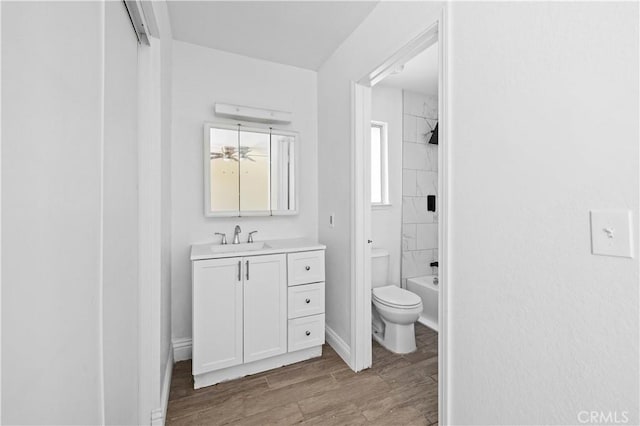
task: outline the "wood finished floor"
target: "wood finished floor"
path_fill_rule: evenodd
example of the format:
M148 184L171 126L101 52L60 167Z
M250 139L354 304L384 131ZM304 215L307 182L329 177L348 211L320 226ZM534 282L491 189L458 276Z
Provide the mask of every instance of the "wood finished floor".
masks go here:
M395 355L382 348L377 342L373 342L373 368L354 374L330 346L324 344L322 357L197 390L193 389L190 361L179 362L174 366L167 415L166 425L290 425L294 424L337 425L369 424L376 425L437 425L437 334L424 326L416 324L417 352L405 355Z

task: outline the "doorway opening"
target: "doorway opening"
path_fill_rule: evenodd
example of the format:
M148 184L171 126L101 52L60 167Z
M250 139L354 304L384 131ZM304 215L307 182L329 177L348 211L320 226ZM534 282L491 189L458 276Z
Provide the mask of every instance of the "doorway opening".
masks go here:
M416 364L416 374L426 374L434 382L429 384L437 395L437 416L440 424L446 423L446 386L447 244L447 157L445 103L446 91L444 22L442 14L440 19L371 72L353 85L354 161L354 187L355 199L353 240L356 263L354 294L353 347L355 351L353 363L357 371L382 363L422 359Z

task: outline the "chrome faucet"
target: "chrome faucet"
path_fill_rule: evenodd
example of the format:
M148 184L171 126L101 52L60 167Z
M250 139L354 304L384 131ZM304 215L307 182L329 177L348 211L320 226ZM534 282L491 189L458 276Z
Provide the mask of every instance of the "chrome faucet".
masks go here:
M239 234L241 233L241 229L239 225L236 225L235 228L234 233L233 244L238 244L240 243Z
M255 242L254 241L253 238L253 234L257 233L259 231L251 231L253 232L249 232L248 241L246 242L251 243Z
M227 234L221 233L216 232L215 235L218 235L222 237L221 242L222 245L226 245L227 244L226 235Z

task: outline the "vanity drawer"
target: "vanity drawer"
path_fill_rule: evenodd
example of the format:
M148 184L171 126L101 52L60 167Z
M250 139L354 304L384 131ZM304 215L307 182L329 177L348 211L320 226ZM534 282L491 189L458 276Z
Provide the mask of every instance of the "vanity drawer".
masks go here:
M324 282L320 283L310 284L289 287L288 292L288 319L319 314L324 313L325 297Z
M288 324L288 351L290 352L324 344L325 332L324 328L325 324L325 314L320 314L311 316L293 319L289 319Z
M311 283L321 282L325 281L324 259L324 250L293 253L288 254L288 285L292 286Z

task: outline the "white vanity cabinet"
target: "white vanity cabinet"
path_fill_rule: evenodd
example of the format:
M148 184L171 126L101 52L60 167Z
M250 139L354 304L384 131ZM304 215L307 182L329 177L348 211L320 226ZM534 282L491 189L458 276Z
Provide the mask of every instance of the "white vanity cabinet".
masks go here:
M284 254L213 259L193 262L193 373L198 374L204 372L242 364L285 353L287 349L287 304L286 259Z
M193 326L192 324L193 338L192 367L194 375L209 371L237 365L243 362L243 305L242 258L205 259L193 263L192 275L193 279L192 299Z
M202 245L192 246L192 316L193 348L192 369L195 389L205 386L316 357L321 356L324 339L324 246L304 240L285 240L265 243L262 249L242 251L242 246L230 247L230 253L220 253L220 246Z
M325 320L324 314L325 310L324 287L325 272L324 267L324 250L311 251L288 254L288 331L288 351L294 351L323 344L325 332L324 328Z
M287 352L287 297L286 274L286 258L283 254L248 257L243 259L244 275L244 363L255 361Z

